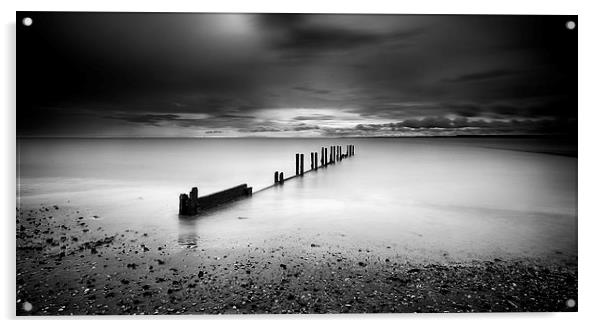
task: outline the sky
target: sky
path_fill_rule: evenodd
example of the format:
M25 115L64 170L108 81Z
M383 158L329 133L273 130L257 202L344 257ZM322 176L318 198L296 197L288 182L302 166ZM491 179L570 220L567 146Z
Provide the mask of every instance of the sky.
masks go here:
M358 137L490 135L577 135L577 28L567 29L566 22L578 20L575 16L350 15L314 14L211 14L67 13L17 12L17 22L31 16L33 25L17 24L17 136L94 137Z

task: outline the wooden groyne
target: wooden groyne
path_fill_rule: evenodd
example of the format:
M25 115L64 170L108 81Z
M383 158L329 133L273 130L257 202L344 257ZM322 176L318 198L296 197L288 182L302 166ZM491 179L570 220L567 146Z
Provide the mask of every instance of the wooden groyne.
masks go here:
M205 196L199 197L197 187L193 187L188 194L180 194L179 199L179 215L195 215L204 210L239 199L248 197L253 194L252 187L247 186L247 184L242 184L237 186L211 194ZM343 146L337 145L328 147L321 147L320 159L318 164L318 152L310 152L310 169L306 171L304 166L305 160L305 154L301 153L295 154L295 175L285 178L284 173L280 171L274 171L274 181L273 185L267 187L255 192L257 192L265 190L277 185L282 185L286 181L297 177L301 177L306 173L314 171L337 163L347 158L355 155L355 145L346 145L346 149L343 154Z
M198 190L195 186L189 194L181 194L180 197L179 214L184 215L196 215L199 211L211 208L243 197L247 197L252 195L252 187L248 187L247 184L242 184L237 186L202 197L198 197Z

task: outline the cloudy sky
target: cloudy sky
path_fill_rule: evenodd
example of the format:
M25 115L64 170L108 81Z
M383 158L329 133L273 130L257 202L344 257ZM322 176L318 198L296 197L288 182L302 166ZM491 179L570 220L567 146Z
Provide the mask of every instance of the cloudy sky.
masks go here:
M577 118L577 29L567 30L566 22L577 18L568 16L471 16L208 14L33 13L19 12L17 22L27 16L33 18L33 26L17 26L17 134L21 136L60 136L227 137L240 136L299 137L452 135L477 134L575 134Z

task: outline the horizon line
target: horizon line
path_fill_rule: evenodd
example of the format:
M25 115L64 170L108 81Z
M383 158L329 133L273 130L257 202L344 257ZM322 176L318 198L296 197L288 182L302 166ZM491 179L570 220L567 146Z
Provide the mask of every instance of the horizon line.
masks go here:
M360 138L364 139L403 138L490 138L494 137L499 138L525 138L548 137L579 137L575 134L487 134L461 135L416 135L412 136L408 135L404 136L331 136L310 137L262 136L175 136L56 136L48 135L34 136L30 135L22 136L17 135L15 139L104 139L356 139Z

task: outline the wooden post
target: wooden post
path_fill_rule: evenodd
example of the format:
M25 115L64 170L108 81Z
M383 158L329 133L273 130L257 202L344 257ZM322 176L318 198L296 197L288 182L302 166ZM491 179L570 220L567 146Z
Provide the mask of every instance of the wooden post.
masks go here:
M324 149L325 148L321 147L320 158L320 165L323 166L324 164Z
M188 199L189 199L187 194L180 194L179 199L179 214L182 215L187 215L188 213Z
M328 159L328 150L325 146L324 149L324 158L325 164L323 165L327 166L329 164Z
M332 146L332 162L335 163L337 162L337 146Z
M196 186L190 191L190 205L193 209L193 211L196 215L196 207L199 200L199 191Z
M318 153L316 152L314 152L314 159L315 163L314 170L317 170L318 168Z
M279 173L280 172L276 171L274 173L274 184L277 184L279 181Z
M284 176L283 172L280 172L279 175L279 183L282 184L284 183Z
M299 175L299 161L300 157L299 159L300 154L298 152L296 155L296 169L295 173L296 171L295 175Z
M323 149L321 146L320 153L320 166L323 165Z
M197 187L193 187L191 191L189 196L190 200L190 206L189 213L194 214L198 213L197 212L198 198L198 191Z
M303 175L304 175L304 154L300 154L300 174Z
M334 163L335 161L335 146L331 146L331 162Z

